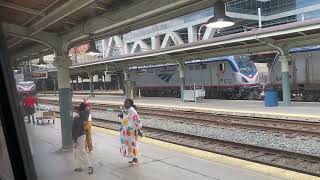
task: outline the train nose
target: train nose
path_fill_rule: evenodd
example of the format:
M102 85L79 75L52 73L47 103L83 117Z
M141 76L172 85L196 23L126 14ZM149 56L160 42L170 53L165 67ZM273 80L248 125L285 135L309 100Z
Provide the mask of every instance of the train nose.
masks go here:
M258 82L259 80L259 74L257 74L255 78L255 82Z

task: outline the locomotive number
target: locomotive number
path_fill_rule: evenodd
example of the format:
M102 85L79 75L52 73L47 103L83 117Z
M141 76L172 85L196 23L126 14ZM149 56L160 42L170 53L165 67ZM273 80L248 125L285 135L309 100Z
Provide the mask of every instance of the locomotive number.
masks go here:
M231 84L232 83L232 79L223 79L223 83L226 84Z

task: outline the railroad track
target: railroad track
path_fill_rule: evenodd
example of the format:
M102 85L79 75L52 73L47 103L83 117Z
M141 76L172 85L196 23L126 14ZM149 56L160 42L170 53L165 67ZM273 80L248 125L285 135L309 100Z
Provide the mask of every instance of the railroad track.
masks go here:
M316 122L296 121L280 119L263 118L238 116L234 116L218 114L199 112L180 110L165 110L160 108L148 107L139 107L139 114L143 115L152 116L162 117L185 123L194 123L196 120L196 124L204 126L222 126L227 128L231 128L235 127L239 129L256 130L261 131L265 131L274 133L278 136L284 136L288 138L294 138L299 137L303 140L307 140L312 138L319 137L320 139L320 123ZM119 105L109 104L92 104L92 109L106 111L107 109L111 109L115 112L120 112L120 108ZM59 105L57 100L50 101L46 100L40 100L40 102L55 105ZM76 102L74 105L78 105Z
M295 171L316 176L320 176L320 157L287 151L268 148L245 144L233 142L210 138L203 137L187 134L149 127L145 127L143 128L145 136L154 139L176 144L188 147L202 150L236 158L272 166ZM99 127L118 131L120 123L113 120L97 118L93 118L93 125Z

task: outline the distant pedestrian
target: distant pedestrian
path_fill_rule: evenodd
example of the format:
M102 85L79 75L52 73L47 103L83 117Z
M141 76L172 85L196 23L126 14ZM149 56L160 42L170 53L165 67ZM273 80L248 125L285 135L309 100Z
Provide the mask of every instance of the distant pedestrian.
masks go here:
M120 135L120 140L121 144L120 151L123 156L131 159L128 163L132 165L137 165L138 163L138 159L140 155L140 152L138 144L138 137L140 133L141 135L141 127L142 129L141 121L138 114L136 110L137 108L134 104L133 100L129 99L125 99L124 106L125 110L120 114L119 113L119 118L121 118Z
M93 167L92 167L90 159L87 152L86 151L85 147L86 143L86 133L84 129L85 120L86 121L87 121L89 117L89 113L86 111L86 107L84 103L81 103L79 107L75 107L75 112L78 114L74 119L72 127L72 136L74 143L74 155L76 162L76 167L73 171L82 171L85 169L83 168L88 168L88 173L89 175L93 174Z
M90 109L91 107L91 103L89 101L89 96L88 98L84 97L83 100L84 105L85 104L87 109Z
M38 103L35 97L30 93L29 93L23 98L22 103L25 114L26 115L28 119L28 123L31 123L31 118L32 116L32 121L35 125L34 112L35 114L35 106L39 104Z

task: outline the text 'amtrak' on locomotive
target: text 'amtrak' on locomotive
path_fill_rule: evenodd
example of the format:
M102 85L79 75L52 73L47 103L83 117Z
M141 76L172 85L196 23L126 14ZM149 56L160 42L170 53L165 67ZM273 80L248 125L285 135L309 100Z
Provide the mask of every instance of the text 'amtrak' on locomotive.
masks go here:
M206 98L221 98L225 99L238 98L245 99L253 96L257 96L262 92L261 83L259 83L259 75L255 64L250 60L249 56L243 55L231 56L186 62L185 65L185 88L187 89L192 87L196 84L203 87L206 91ZM180 79L178 65L176 64L171 64L169 65L162 65L145 67L141 68L141 67L130 68L129 75L129 80L136 82L136 88L140 89L142 96L155 96L180 97Z

